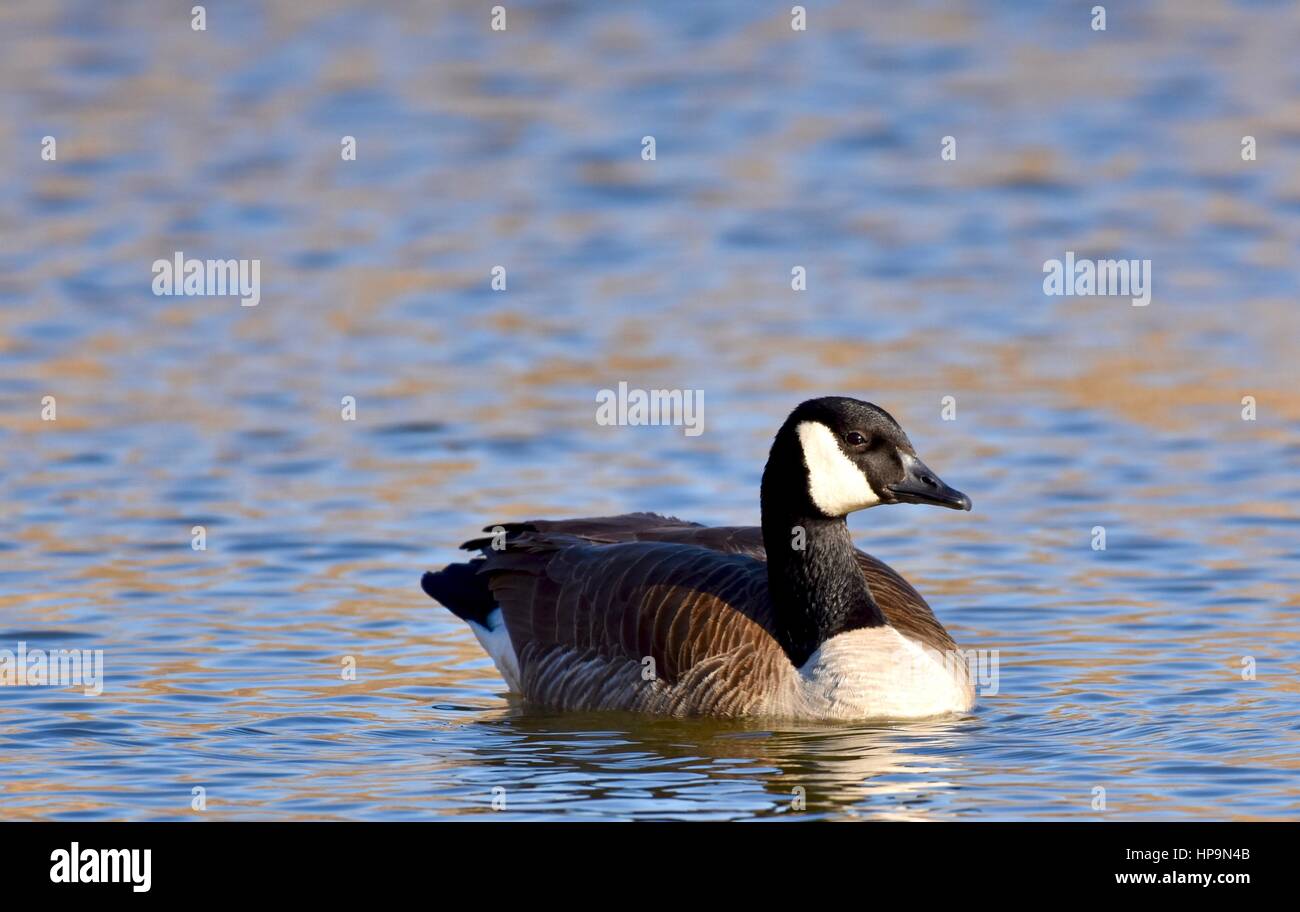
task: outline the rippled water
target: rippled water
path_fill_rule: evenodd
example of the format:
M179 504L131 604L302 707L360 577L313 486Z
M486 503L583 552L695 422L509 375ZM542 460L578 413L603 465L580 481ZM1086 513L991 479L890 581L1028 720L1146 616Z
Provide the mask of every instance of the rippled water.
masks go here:
M808 31L756 4L510 4L507 32L491 33L483 4L210 3L206 33L155 4L6 3L0 13L0 323L0 647L103 649L107 683L98 697L74 688L0 687L0 817L185 819L200 785L211 817L296 818L1057 818L1288 817L1300 813L1300 417L1295 254L1300 237L1300 65L1294 4L1171 2L1112 6L1107 32L1093 32L1079 4L810 4ZM862 395L893 411L930 464L974 499L974 513L885 507L850 520L859 542L915 582L965 649L999 650L999 685L968 718L913 724L794 726L555 714L515 704L466 628L419 592L418 577L488 521L652 509L711 523L756 523L758 478L772 432L799 399L829 393ZM174 253L262 260L262 303L151 295L151 262ZM705 390L705 433L595 425L594 391L618 383ZM1041 265L1065 253L1152 259L1153 301L1043 296ZM957 161L939 161L942 136L957 137ZM358 161L340 161L342 136L357 137ZM508 291L490 290L494 265L508 268ZM57 161L40 160L42 136L57 137ZM1258 161L1240 159L1244 134L1258 139ZM808 269L808 291L790 291L796 265ZM940 420L943 396L956 397L957 420ZM1258 421L1241 420L1245 395L1257 399ZM340 420L343 396L356 399L357 420ZM191 549L193 526L207 528L207 550ZM44 396L56 397L57 421L41 420ZM657 139L656 161L639 157L645 135Z

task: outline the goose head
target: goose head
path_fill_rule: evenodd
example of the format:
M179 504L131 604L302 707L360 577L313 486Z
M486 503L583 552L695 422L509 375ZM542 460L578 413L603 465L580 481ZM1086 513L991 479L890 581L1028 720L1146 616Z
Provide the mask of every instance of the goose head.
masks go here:
M811 514L829 518L843 517L852 512L884 504L917 503L970 511L971 499L944 483L918 456L905 432L884 409L864 401L846 397L824 397L803 402L791 413L775 439L763 481L764 500L793 501Z

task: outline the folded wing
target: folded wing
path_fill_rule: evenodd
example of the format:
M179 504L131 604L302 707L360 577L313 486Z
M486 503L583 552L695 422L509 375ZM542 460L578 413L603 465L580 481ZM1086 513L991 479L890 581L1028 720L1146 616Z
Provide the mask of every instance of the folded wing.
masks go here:
M690 545L726 554L744 555L765 563L766 555L759 527L711 527L650 513L632 513L615 516L557 520L542 520L501 525L508 541L521 534L540 533L573 537L590 543L669 542ZM858 563L877 603L889 624L905 635L945 654L955 649L955 644L925 601L907 581L886 564L859 549L857 553ZM490 538L467 543L466 547L480 548L486 546Z
M482 571L500 608L518 660L521 690L533 700L567 709L629 709L681 715L737 715L753 712L780 675L794 671L772 634L765 563L743 553L726 553L694 544L660 540L637 541L625 536L615 519L597 521L589 537L540 527L548 522L510 527L505 548L495 551L487 538L466 544L484 551Z

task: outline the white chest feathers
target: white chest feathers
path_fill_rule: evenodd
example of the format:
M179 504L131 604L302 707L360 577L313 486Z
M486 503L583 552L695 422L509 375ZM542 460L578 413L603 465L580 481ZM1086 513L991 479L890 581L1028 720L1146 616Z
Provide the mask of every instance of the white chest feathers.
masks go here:
M842 450L834 433L824 424L814 421L803 421L796 427L808 475L809 496L818 509L828 516L840 516L875 505L881 500L861 470Z
M790 707L796 715L822 719L899 719L922 718L969 711L974 705L974 690L960 654L945 655L903 635L890 625L844 632L828 640L800 667Z

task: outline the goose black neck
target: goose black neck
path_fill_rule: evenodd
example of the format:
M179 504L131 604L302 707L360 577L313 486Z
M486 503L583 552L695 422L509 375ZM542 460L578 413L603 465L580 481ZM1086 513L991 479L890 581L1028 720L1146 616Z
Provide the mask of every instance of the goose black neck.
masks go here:
M854 629L881 626L885 622L862 573L844 517L826 517L811 504L801 452L783 453L779 437L764 473L762 488L762 530L767 559L769 587L775 617L777 638L796 667L801 667L811 654L834 635Z

